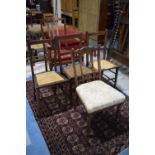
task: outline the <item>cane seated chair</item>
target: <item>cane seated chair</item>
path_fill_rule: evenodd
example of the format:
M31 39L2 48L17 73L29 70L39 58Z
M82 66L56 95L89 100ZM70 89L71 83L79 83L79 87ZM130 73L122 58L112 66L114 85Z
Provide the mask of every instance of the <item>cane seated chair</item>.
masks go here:
M103 45L101 49L102 53L101 52L102 56L102 59L100 60L101 62L101 69L103 77L106 77L103 79L107 79L110 83L112 83L115 88L117 83L117 78L119 66L118 66L110 61L110 58L108 53L107 44L107 38L108 40L107 36L108 32L106 29L105 31L101 31L96 33L97 32L93 33L87 33L87 45L90 46L89 42L91 38L92 39L97 39L97 45ZM105 74L104 75L105 70L106 72L107 70L114 74L114 78L113 76L112 78ZM94 64L95 69L98 69L98 66L96 61ZM93 37L97 37L98 38L93 38Z
M117 90L111 86L107 84L101 80L101 70L100 53L100 49L99 47L95 48L85 47L83 48L72 52L73 62L74 73L75 79L76 88L76 92L87 112L88 116L88 125L90 130L90 121L92 114L104 110L113 106L119 105L118 106L118 111L120 106L125 100L125 96ZM92 73L85 75L83 73L83 66L86 65L82 60L84 55L86 55L88 59L87 66L89 68L92 70ZM80 60L80 69L81 75L79 78L77 75L77 71L75 65L76 65L76 61L74 58L78 56ZM98 67L98 69L94 68L94 62L95 57L98 60L96 60Z
M54 71L49 71L48 69L46 57L45 55L41 56L43 57L35 58L33 54L33 49L31 47L32 45L43 44L44 49L45 48L45 43L51 44L51 40L50 39L42 40L36 40L34 41L28 40L28 49L30 56L30 60L32 75L33 82L34 98L39 103L41 99L45 98L43 97L48 97L53 93L49 93L49 96L43 96L42 93L42 89L45 88L50 88L51 91L51 87L55 87L59 85L65 83L63 82L67 82L67 79L63 77L63 76L58 73ZM45 71L38 73L37 74L34 68L35 66L35 63L40 62L41 62L44 61L45 67ZM47 51L46 50L46 49L43 50Z

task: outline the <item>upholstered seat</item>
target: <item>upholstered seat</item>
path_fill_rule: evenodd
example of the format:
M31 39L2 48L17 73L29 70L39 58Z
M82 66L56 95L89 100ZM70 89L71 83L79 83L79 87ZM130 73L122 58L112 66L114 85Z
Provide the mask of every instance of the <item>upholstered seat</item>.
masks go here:
M78 95L83 103L86 109L89 114L92 113L99 111L112 106L122 103L125 101L125 96L121 93L115 89L104 82L100 80L95 80L97 81L94 81L79 85L76 89L76 91Z
M100 60L101 64L101 70L107 70L112 69L117 67L118 66L114 64L109 61L105 60ZM94 62L94 68L98 70L98 66L97 62L98 61Z
M59 82L64 81L64 78L54 71L49 71L51 72L47 72L36 74L36 80L38 85L40 86L48 84L52 84L53 83L54 84Z
M64 70L65 75L70 79L74 78L75 77L74 73L74 69L73 66L68 66L70 67L65 67ZM84 66L82 66L83 73L84 75L92 73L92 70ZM80 66L78 63L76 66L75 64L76 72L78 77L81 76Z

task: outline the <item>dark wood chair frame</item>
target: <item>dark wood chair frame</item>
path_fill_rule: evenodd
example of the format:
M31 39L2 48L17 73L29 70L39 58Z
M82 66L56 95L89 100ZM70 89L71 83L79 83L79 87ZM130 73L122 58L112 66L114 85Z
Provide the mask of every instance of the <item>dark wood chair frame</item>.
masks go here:
M62 75L63 73L63 69L62 65L66 64L67 65L71 63L72 63L72 59L66 61L62 61L61 59L61 55L62 56L66 55L71 54L72 51L70 46L67 44L70 43L66 40L73 39L78 39L79 41L80 42L76 45L76 49L79 48L83 47L82 46L82 33L77 33L79 34L69 34L61 36L55 36L53 44L54 46L55 59L54 59L55 61L57 56L58 58L58 62L53 63L56 64L57 67L59 64L60 68L60 71ZM65 47L62 47L66 49L66 52L62 53L61 50L62 49L61 46L61 41L64 41L65 43Z
M34 57L33 53L33 49L31 49L31 45L40 44L42 43L44 48L44 53L45 51L46 53L45 45L46 43L51 44L52 42L52 40L50 39L45 39L41 40L37 40L33 41L31 40L27 40L28 51L29 53L30 61L32 76L33 84L34 100L37 101L38 105L39 105L41 98L40 99L40 94L39 89L42 88L49 87L54 89L54 93L56 96L56 89L57 87L62 88L66 98L66 101L69 96L69 94L66 94L66 89L64 87L67 83L68 85L68 79L67 79L63 76L61 74L57 73L58 74L65 80L63 81L53 82L51 83L39 86L36 81L36 77L34 71L34 65L36 62L45 61L45 72L49 71L48 70L47 64L46 55L45 52L43 57L44 58L39 58L39 59L35 57Z

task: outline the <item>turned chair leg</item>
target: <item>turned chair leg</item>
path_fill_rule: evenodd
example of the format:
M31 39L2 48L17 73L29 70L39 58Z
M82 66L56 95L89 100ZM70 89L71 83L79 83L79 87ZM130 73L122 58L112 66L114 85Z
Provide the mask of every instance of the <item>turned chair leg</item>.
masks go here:
M118 73L118 68L119 70L118 66L116 69L115 78L114 84L114 88L116 88L117 81Z
M36 100L36 91L34 87L33 89L33 98L35 102Z

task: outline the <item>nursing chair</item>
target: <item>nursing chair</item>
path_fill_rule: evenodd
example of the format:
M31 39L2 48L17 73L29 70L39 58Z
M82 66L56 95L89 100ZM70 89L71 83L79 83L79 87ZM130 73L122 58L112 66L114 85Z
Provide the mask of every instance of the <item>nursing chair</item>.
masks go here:
M111 86L107 84L101 80L101 70L100 51L100 47L86 47L76 50L72 50L72 59L73 64L76 89L76 92L78 96L85 108L88 115L88 133L90 129L91 118L93 114L97 112L102 111L113 106L118 106L117 111L117 115L120 108L120 106L125 100L125 96L117 90ZM86 74L82 74L84 73L83 67L86 66L91 70L91 73ZM79 66L80 64L80 70L79 70L77 71L76 66L76 58L78 57L80 61ZM87 64L83 61L83 56L87 56L88 59ZM80 71L80 76L77 75L79 71ZM96 68L96 63L97 65L97 71ZM116 122L117 120L117 116L116 117Z
M29 40L27 41L28 49L30 56L30 60L32 75L33 84L34 96L34 100L36 100L38 104L45 98L47 98L51 96L51 95L56 95L56 89L61 87L58 86L61 86L62 90L63 92L64 90L64 85L67 81L67 79L58 73L54 71L49 71L48 69L46 57L45 55L41 56L43 57L35 58L33 54L33 49L31 47L32 45L43 44L43 47L46 48L45 45L46 43L51 44L51 40L49 39L46 39L42 40L34 40L36 41ZM35 70L35 63L40 62L42 61L45 62L45 71L37 73ZM42 93L44 88L48 90L48 93L46 95ZM53 96L55 97L57 96Z
M102 54L100 62L101 62L101 70L103 77L106 77L103 79L107 79L110 83L112 83L114 87L116 87L117 81L118 72L119 66L111 62L109 57L107 45L108 44L107 39L108 41L108 31L106 30L104 31L89 33L87 33L87 45L89 46L93 46L102 45L101 50L101 54ZM106 72L107 70L113 74L114 75L113 77L109 77L109 76L105 74L105 70ZM89 45L91 44L88 42L92 40L97 40L97 45L91 45L93 44ZM96 61L94 64L95 69L98 69L98 66Z

